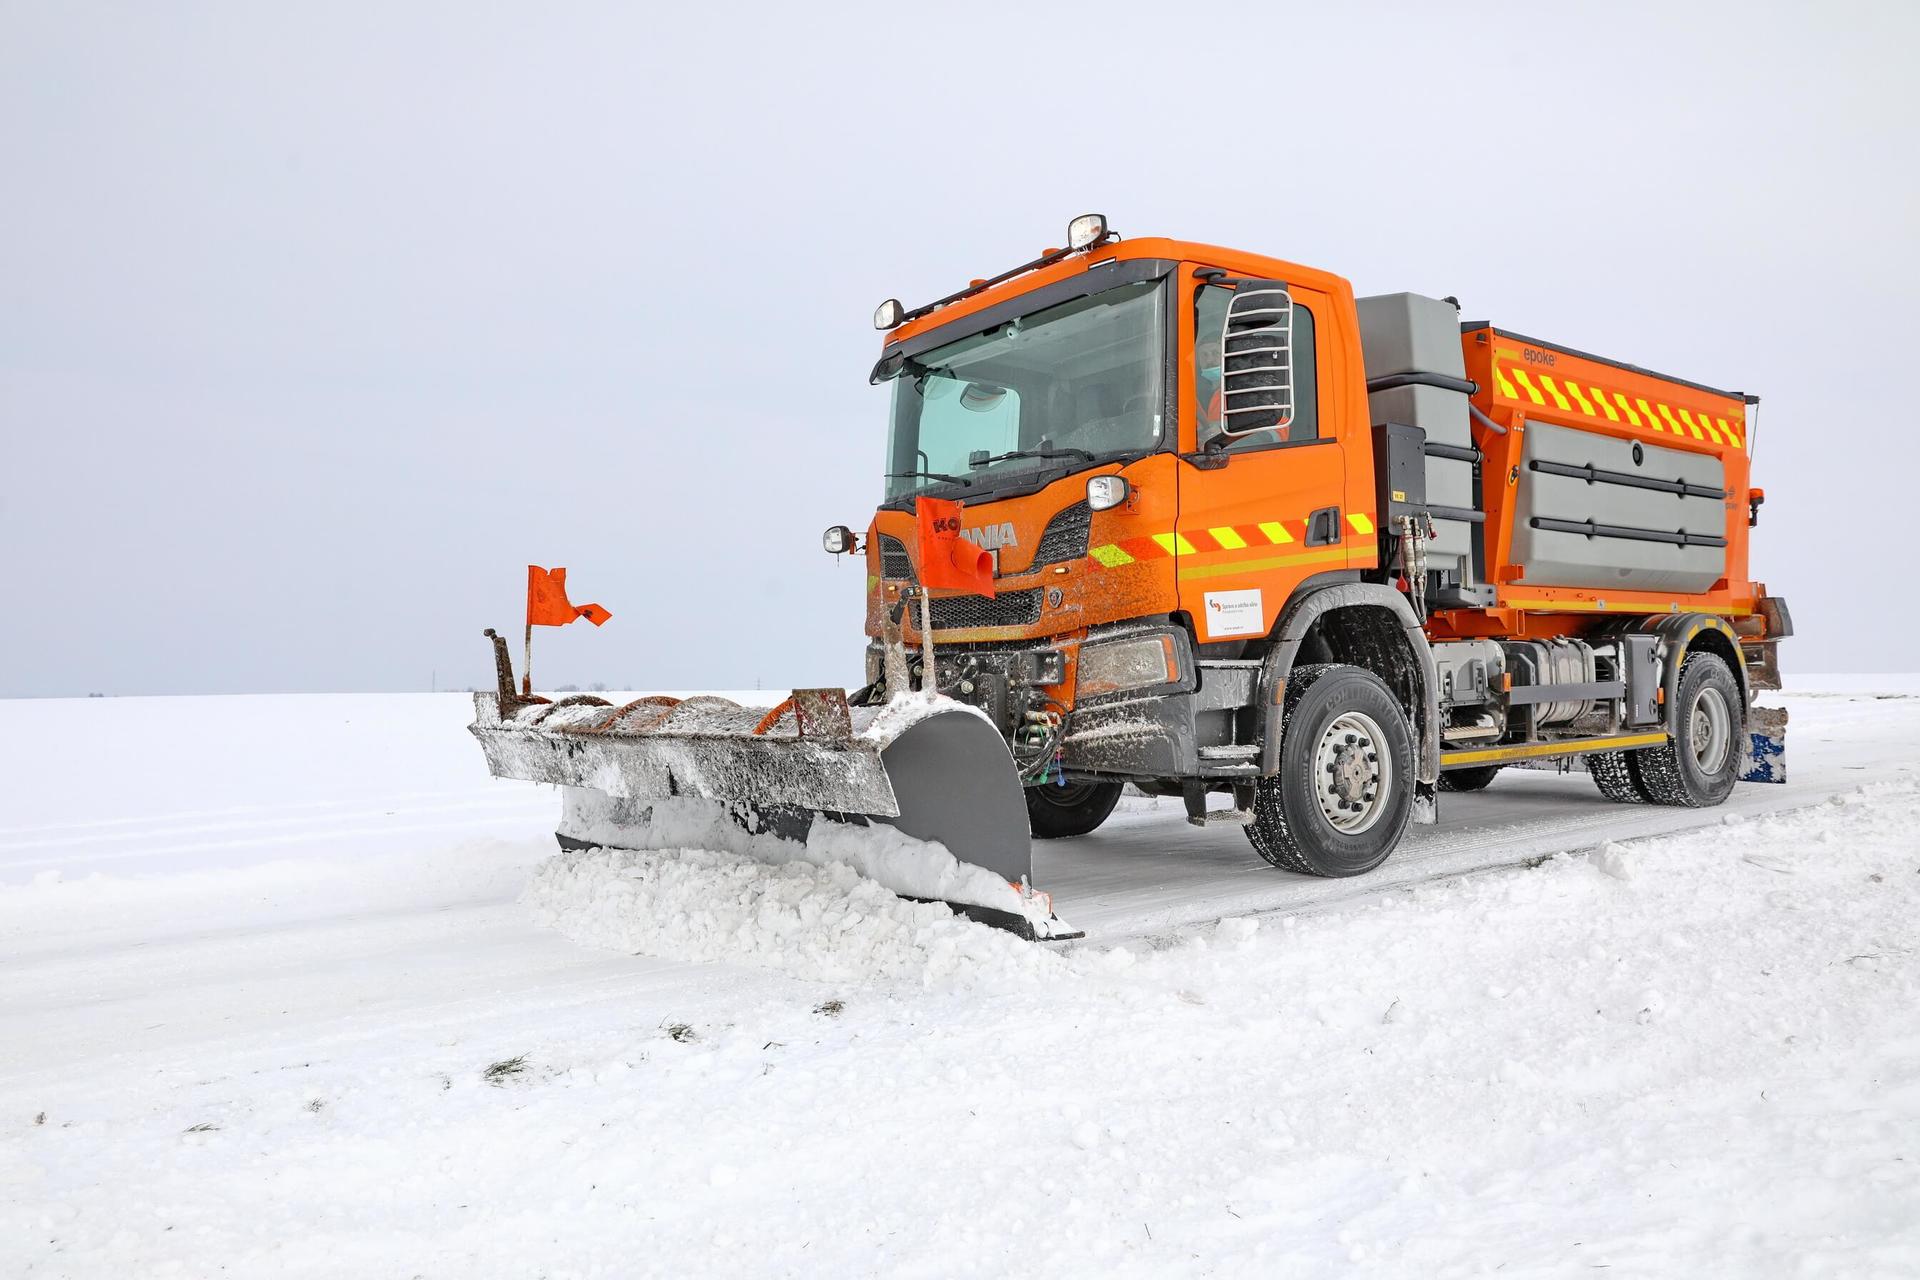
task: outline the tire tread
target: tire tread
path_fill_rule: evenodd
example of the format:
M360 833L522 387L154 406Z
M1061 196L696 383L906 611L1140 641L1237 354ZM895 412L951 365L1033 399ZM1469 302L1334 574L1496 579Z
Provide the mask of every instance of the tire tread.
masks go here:
M1622 804L1639 804L1651 802L1651 796L1643 791L1637 779L1630 758L1637 755L1637 751L1590 752L1585 759L1586 767L1597 788L1606 800Z

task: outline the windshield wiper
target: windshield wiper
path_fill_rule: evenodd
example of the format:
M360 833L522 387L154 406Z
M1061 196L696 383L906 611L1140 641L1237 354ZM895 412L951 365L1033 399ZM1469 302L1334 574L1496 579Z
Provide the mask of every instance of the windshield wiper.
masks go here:
M970 486L974 483L972 479L948 474L928 471L918 470L900 473L887 473L885 478L925 478L948 483L953 483L965 486Z
M1012 451L985 458L977 462L969 462L974 466L985 466L1007 460L1036 458L1044 459L1075 457L1094 462L1096 455L1088 450L1073 447L1061 448L1042 447L1038 448Z

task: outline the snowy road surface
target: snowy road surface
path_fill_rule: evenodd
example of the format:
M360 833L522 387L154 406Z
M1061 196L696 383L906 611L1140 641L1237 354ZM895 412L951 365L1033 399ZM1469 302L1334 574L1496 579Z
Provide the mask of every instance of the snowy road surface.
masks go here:
M553 859L553 794L486 778L457 695L0 701L0 1276L984 1275L1345 1274L1916 1275L1920 1254L1920 680L1873 676L1791 696L1790 785L1738 788L1728 809L1703 813L1605 805L1582 776L1510 772L1482 796L1445 796L1444 815L1364 881L1317 882L1265 868L1234 830L1188 828L1175 802L1134 802L1093 837L1040 847L1037 874L1089 943L1049 952L892 898L847 910L842 886L800 868L778 882L728 866Z

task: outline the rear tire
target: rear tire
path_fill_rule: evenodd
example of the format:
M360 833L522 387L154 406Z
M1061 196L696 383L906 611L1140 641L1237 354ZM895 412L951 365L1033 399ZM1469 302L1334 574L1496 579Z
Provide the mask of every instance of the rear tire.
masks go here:
M1450 770L1440 773L1438 784L1440 790L1464 793L1485 790L1503 766L1495 764Z
M1277 868L1318 876L1343 877L1367 873L1386 859L1398 842L1410 817L1415 779L1411 730L1399 701L1376 675L1359 667L1340 664L1315 664L1295 668L1288 678L1278 773L1256 783L1252 822L1246 828L1250 843L1263 859Z
M1672 737L1664 745L1635 752L1635 775L1648 798L1655 804L1678 807L1712 807L1724 802L1738 778L1741 742L1746 732L1743 705L1738 685L1726 661L1711 653L1697 652L1686 658L1680 672Z
M1585 757L1586 767L1596 786L1605 799L1614 803L1629 804L1650 803L1651 799L1642 789L1632 757L1638 755L1638 751L1593 752Z
M1025 788L1025 797L1032 837L1043 839L1068 838L1087 834L1098 828L1114 809L1124 786L1118 782L1097 782L1059 786L1043 783Z

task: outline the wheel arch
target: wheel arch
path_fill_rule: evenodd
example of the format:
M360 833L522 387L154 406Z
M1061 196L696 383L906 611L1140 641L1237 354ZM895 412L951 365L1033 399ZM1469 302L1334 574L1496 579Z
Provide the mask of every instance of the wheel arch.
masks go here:
M1739 691L1743 718L1751 702L1751 688L1738 638L1725 620L1717 616L1694 613L1668 616L1651 620L1642 629L1662 637L1672 658L1662 676L1665 707L1676 706L1681 669L1688 655L1697 652L1710 653L1721 658L1729 667Z
M1274 628L1259 680L1260 769L1264 777L1278 772L1281 716L1288 679L1306 642L1317 637L1334 660L1361 667L1380 677L1409 713L1416 746L1415 774L1417 782L1431 787L1438 777L1439 739L1436 666L1424 629L1401 594L1381 584L1359 582L1330 585L1299 592L1288 602Z

